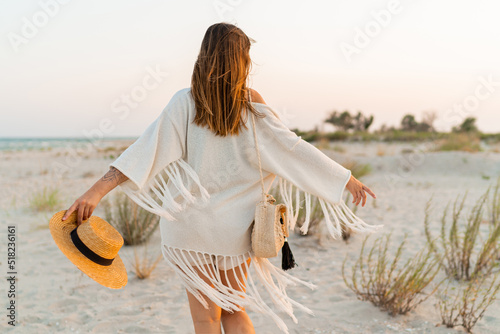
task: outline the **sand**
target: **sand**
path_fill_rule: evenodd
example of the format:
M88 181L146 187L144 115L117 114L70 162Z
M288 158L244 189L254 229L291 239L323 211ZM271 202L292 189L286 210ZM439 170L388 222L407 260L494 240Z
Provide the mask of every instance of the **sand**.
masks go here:
M109 164L130 141L109 142L102 151L88 150L82 155L76 156L64 148L0 153L0 220L2 227L0 237L2 270L6 276L6 262L7 224L17 224L17 324L15 328L8 326L6 315L2 316L1 331L24 333L194 333L186 293L175 274L162 259L150 277L144 280L136 279L132 264L134 252L133 247L123 247L120 252L128 271L129 281L125 289L115 290L102 287L78 270L57 248L48 229L48 222L53 213L66 209L101 176L107 171ZM340 163L351 160L372 165L372 172L360 179L377 194L377 200L369 198L366 206L357 208L357 215L369 224L385 224L382 233L393 231L393 244L397 245L408 232L410 241L403 258L411 257L425 242L423 225L425 204L432 194L434 200L433 231L439 231L438 221L446 204L468 190L467 211L500 174L500 155L497 148L488 147L484 152L429 152L430 145L406 143L336 143L323 151ZM368 302L358 300L353 292L346 287L342 278L341 265L347 254L349 261L354 261L359 253L363 235L355 235L347 242L330 239L324 230L318 234L305 237L293 235L288 239L299 266L290 272L295 276L315 283L319 288L313 291L301 286L288 288L289 295L313 310L315 317L297 310L298 325L284 315L291 333L446 333L465 332L461 327L449 329L441 325L434 295L407 315L391 317ZM30 208L29 200L33 192L48 186L59 187L63 203L53 211L37 212ZM476 333L500 333L500 301L495 301L474 328ZM280 333L272 320L248 309L257 333ZM159 228L147 246L148 253L153 258L160 254ZM7 282L3 280L1 293L5 307ZM98 207L93 214L100 216L103 209ZM278 266L280 259L271 259ZM136 250L142 255L143 246ZM115 190L106 197L112 197Z

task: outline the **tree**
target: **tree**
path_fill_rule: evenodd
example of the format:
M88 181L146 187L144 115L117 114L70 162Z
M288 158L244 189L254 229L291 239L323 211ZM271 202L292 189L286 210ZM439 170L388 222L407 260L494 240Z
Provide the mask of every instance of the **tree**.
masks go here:
M477 126L475 124L476 118L474 117L467 117L458 127L454 127L452 128L452 132L477 132L478 130Z
M431 126L428 124L424 122L420 122L422 123L417 123L415 130L418 132L427 132L431 131Z
M401 122L401 129L404 131L416 131L418 123L417 122L412 114L406 114L403 118Z
M373 122L374 116L372 115L368 117L364 115L359 111L354 117L347 110L341 113L336 111L332 112L329 116L324 122L329 123L333 125L342 131L349 131L351 128L355 131L367 131Z
M370 114L370 117L363 115L359 110L358 113L354 118L354 131L367 131L370 126L373 122L374 116Z
M345 111L341 113L335 111L323 122L328 123L329 123L333 125L339 129L343 131L347 131L352 128L353 128L353 124L352 117L348 111Z
M406 131L427 132L431 131L435 131L433 125L434 122L437 117L437 113L434 111L424 111L423 113L422 122L417 122L415 118L412 114L406 114L401 121L401 130Z

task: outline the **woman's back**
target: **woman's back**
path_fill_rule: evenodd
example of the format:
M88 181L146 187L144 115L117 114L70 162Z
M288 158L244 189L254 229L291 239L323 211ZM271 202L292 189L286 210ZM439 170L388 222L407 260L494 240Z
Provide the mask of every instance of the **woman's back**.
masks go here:
M190 88L186 88L178 92L185 105L185 150L184 159L198 175L200 182L210 195L209 201L200 206L198 202L188 205L186 209L174 215L176 221L163 220L164 232L163 236L166 243L180 247L185 247L188 243L196 250L204 250L208 249L217 254L230 255L241 254L250 250L250 241L247 237L254 216L255 206L261 196L260 176L254 143L252 124L249 114L245 122L247 129L243 128L239 135L217 136L206 127L198 126L192 122L196 113L194 102L190 93ZM198 228L194 231L180 239L172 230L181 230L185 227L180 224L189 224ZM264 181L267 189L274 179L275 175L263 170ZM182 201L182 196L174 185L169 181L169 186L176 201ZM187 188L197 197L201 196L199 188L192 182L188 183ZM261 111L269 115L269 111L261 106L256 106ZM265 138L258 138L260 142L265 142ZM258 135L265 132L258 130Z

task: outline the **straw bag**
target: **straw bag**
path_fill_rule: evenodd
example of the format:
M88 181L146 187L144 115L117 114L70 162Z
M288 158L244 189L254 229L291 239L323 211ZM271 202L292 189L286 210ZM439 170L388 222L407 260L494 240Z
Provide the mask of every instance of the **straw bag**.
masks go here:
M262 200L257 203L256 208L251 237L252 247L255 256L260 257L269 258L276 257L280 249L282 249L282 269L286 270L293 268L296 264L288 244L287 239L289 235L289 228L287 222L287 209L284 203L274 204L276 201L272 195L265 193L262 172L260 154L257 141L257 135L256 135L254 114L252 113L253 130L259 166L262 190Z

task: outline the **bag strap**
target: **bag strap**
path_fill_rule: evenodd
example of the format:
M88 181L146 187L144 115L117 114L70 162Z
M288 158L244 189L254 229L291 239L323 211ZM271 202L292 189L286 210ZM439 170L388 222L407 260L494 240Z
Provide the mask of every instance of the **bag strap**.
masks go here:
M261 179L262 195L262 201L265 202L266 200L266 194L264 189L264 185L263 176L261 165L260 151L259 151L257 138L255 126L255 118L253 112L249 111L252 117L253 130L254 136L255 145L258 159L260 175ZM251 97L250 90L248 90L248 95L249 101L251 104Z

